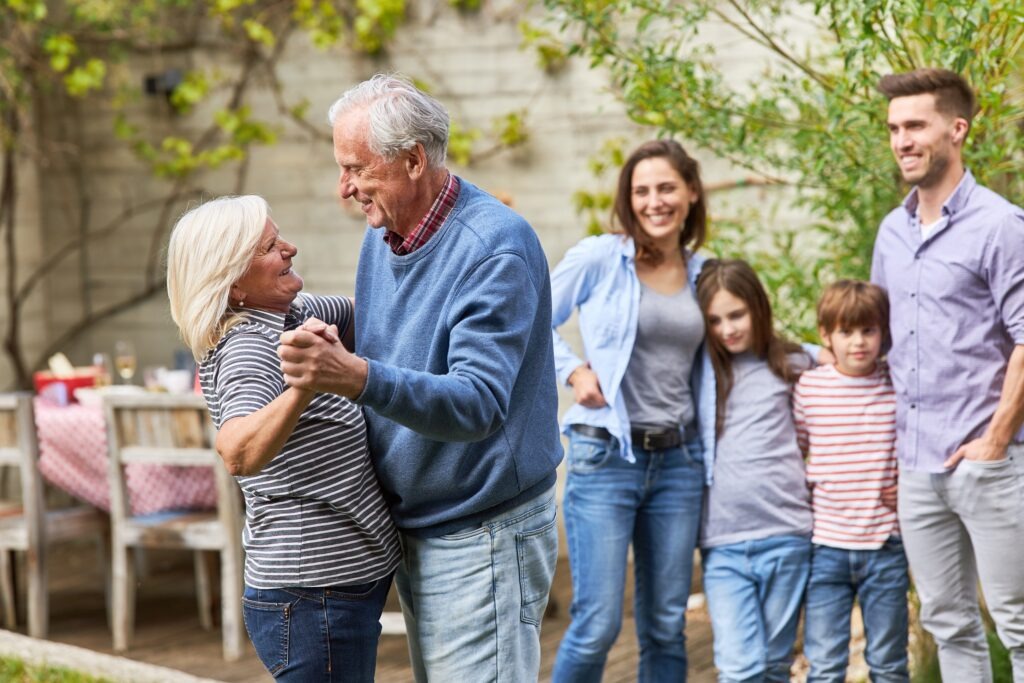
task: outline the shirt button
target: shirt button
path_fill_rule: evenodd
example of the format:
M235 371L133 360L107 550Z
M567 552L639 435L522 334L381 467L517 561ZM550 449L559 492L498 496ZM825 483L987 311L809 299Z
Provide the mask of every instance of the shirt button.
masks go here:
M916 409L916 404L912 403L910 406L911 409Z
M914 329L913 331L912 329L909 333L910 335L914 335L915 333Z
M912 293L910 294L911 298L915 298L916 297L916 293Z

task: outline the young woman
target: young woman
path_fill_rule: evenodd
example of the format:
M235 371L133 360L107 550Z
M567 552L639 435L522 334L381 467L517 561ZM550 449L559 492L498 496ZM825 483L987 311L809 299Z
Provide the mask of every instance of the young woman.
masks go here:
M713 482L708 490L701 533L705 593L714 634L714 656L720 682L757 680L788 682L799 613L810 570L812 518L802 456L799 449L791 405L793 384L812 361L798 346L775 336L768 296L750 265L737 260L708 262L699 278L698 297L708 327L708 344L717 380L717 440Z
M573 585L572 621L558 650L552 681L600 681L608 651L620 632L628 547L633 543L640 681L685 681L687 663L683 631L705 479L704 452L714 444L714 379L704 350L705 325L695 297L695 282L704 260L694 253L706 236L706 209L698 164L673 140L646 142L630 155L621 171L613 211L621 233L587 238L570 250L552 274L553 324L557 329L577 309L585 354L578 356L556 332L554 336L558 378L572 388L577 402L564 417L563 428L570 439L564 509Z

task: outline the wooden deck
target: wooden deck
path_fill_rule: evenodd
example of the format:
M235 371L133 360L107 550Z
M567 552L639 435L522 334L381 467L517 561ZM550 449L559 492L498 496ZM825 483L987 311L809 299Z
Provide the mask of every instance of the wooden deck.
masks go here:
M194 675L229 682L271 681L249 644L241 662L229 664L222 661L220 631L206 632L201 629L196 611L190 554L153 553L147 560L149 574L139 585L136 629L128 657L181 670ZM51 616L50 639L111 654L111 636L105 620L101 574L89 545L83 543L57 553L51 565ZM568 607L571 591L567 562L563 558L559 564L552 593L553 603L543 623L541 681L549 680L558 644L568 623ZM715 679L712 664L711 633L706 614L701 610L690 610L687 631L691 682L709 683ZM605 683L627 682L636 680L637 648L631 606L627 601L626 618L622 632L609 658L604 679ZM405 683L412 680L404 636L383 636L379 647L377 680L382 683Z

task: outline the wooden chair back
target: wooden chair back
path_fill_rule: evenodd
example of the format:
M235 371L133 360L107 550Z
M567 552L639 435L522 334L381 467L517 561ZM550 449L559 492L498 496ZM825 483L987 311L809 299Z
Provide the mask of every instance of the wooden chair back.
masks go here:
M227 471L215 449L215 433L203 398L197 395L153 394L117 394L104 397L108 440L111 501L114 645L115 650L127 649L134 620L134 573L127 556L128 549L134 547L153 547L189 549L195 552L201 617L204 627L209 625L205 610L210 604L201 556L202 551L216 551L220 553L224 658L232 662L240 657L244 635L241 624L241 534L243 519L241 495L237 484ZM142 464L210 467L214 470L217 490L217 509L215 514L199 512L174 515L156 522L132 516L123 467L134 463Z

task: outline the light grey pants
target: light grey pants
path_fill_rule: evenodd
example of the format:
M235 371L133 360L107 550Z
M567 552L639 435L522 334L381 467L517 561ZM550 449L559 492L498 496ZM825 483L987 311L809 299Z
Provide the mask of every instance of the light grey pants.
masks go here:
M920 598L922 624L937 640L942 678L950 683L988 683L992 681L988 650L979 610L976 588L979 579L999 636L1011 653L1015 682L1024 683L1024 445L1012 445L1006 460L990 462L962 461L953 472L935 474L903 470L900 474L898 507L900 525L913 578Z

